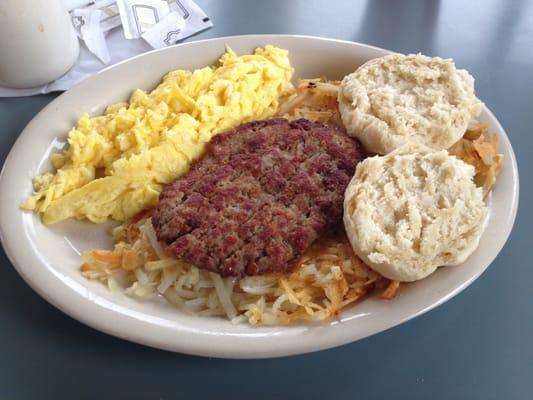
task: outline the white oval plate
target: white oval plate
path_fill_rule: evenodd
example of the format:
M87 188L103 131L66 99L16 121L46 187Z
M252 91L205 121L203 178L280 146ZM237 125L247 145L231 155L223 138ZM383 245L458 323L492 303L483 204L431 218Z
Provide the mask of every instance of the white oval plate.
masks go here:
M5 163L0 179L0 232L3 245L15 268L31 287L45 299L75 319L111 335L158 348L198 355L234 358L274 357L309 352L345 344L390 328L427 311L446 301L466 287L484 271L500 251L509 235L515 218L518 200L518 173L512 147L502 127L487 108L480 119L490 124L490 132L497 132L504 157L504 167L490 199L490 216L478 249L463 265L441 269L425 280L403 286L398 297L391 301L370 298L346 310L337 320L317 325L302 325L287 327L252 327L245 325L233 325L224 319L189 316L179 311L160 299L141 302L134 300L119 292L111 292L102 284L85 280L79 273L80 252L87 249L111 245L106 226L74 221L69 221L51 226L44 226L36 215L21 211L18 206L31 192L31 177L50 169L49 154L64 146L67 133L82 113L100 114L106 105L127 99L134 88L152 89L168 71L179 68L192 69L215 63L227 43L239 54L252 51L256 47L271 44L289 49L296 78L325 76L339 79L366 61L390 53L385 50L357 43L310 37L283 35L254 35L222 38L189 43L142 55L112 67L84 81L49 104L29 123L16 142Z

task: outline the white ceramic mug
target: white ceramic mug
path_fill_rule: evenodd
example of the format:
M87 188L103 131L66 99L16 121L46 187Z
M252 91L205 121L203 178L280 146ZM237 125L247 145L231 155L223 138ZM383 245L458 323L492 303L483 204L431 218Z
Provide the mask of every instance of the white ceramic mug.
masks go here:
M79 50L79 44L69 15L63 5L61 0L0 0L0 85L15 88L25 88L39 86L52 81L60 77L70 69L78 58Z

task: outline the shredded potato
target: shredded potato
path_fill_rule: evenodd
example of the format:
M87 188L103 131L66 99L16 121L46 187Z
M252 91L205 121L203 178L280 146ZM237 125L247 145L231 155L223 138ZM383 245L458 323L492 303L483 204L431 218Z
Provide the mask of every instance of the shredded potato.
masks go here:
M389 300L395 297L400 285L400 281L390 281L389 285L387 287L383 292L380 297L383 299L385 299Z
M149 298L160 293L171 303L183 310L200 315L225 316L235 322L247 322L254 325L282 325L304 320L315 321L327 319L337 315L344 307L361 299L375 288L384 290L382 297L391 299L396 293L399 283L392 283L367 267L353 252L344 232L317 241L296 263L291 274L269 274L260 276L246 277L238 281L234 278L224 278L168 256L163 248L156 249L151 238L153 231L150 218L145 216L141 219L123 224L112 231L115 243L114 251L102 250L92 250L82 254L85 262L81 267L81 272L86 278L103 282L111 289L122 288L130 296L140 299ZM159 251L164 251L163 257L158 256Z
M317 79L309 79L301 80L298 86L290 94L280 101L280 105L277 115L291 120L302 118L343 126L338 108L337 97L340 84L340 81L328 81L323 78Z
M503 155L498 153L498 139L495 134L490 135L488 131L488 125L483 123L467 130L462 138L448 150L450 154L454 155L476 168L476 174L474 178L476 184L483 189L485 195L488 193L494 184L501 169L503 159Z

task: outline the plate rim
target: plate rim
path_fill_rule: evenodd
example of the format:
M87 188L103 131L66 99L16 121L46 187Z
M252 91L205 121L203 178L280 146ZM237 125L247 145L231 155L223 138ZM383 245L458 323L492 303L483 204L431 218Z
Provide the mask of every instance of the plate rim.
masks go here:
M519 200L519 175L515 153L508 136L499 121L486 105L483 109L494 121L509 151L513 182L512 205L510 220L505 233L505 238L491 259L473 276L429 306L385 326L358 337L346 337L341 340L334 340L318 345L300 345L289 349L281 348L264 351L258 350L243 350L212 348L189 344L179 345L154 337L148 338L142 334L128 332L119 324L115 328L103 318L93 317L91 312L83 313L61 300L65 295L51 294L49 288L34 279L27 273L28 269L19 265L20 253L8 237L5 217L9 211L4 201L0 201L0 241L9 260L17 272L30 287L42 298L72 318L92 328L125 340L165 350L195 355L225 358L262 358L279 357L322 350L350 343L392 328L429 311L454 297L476 280L490 265L508 241L516 219ZM392 54L392 51L363 43L352 41L315 36L283 34L253 34L218 37L183 43L170 48L158 49L141 54L103 69L96 74L84 80L55 98L34 116L21 132L12 146L5 160L0 173L0 189L3 185L5 172L16 149L21 146L27 136L31 135L31 125L40 116L48 112L72 90L82 85L86 85L99 78L101 74L137 59L151 56L156 53L170 51L187 46L199 46L207 42L222 42L245 38L252 40L262 41L299 38L304 40L343 43ZM71 296L78 296L80 294L72 291ZM117 313L106 308L104 312ZM0 190L0 197L2 199L4 191Z

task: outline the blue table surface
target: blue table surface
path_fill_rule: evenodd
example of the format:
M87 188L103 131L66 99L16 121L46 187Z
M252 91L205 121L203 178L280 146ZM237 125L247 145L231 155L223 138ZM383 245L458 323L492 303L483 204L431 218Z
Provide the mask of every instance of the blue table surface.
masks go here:
M334 349L306 355L278 359L242 361L201 358L161 351L120 340L87 327L63 314L36 295L18 276L2 249L0 258L0 399L98 399L247 398L254 399L293 398L378 399L382 398L439 399L533 399L533 270L531 261L533 192L528 174L533 168L533 1L517 0L453 1L295 1L197 0L214 22L215 27L188 40L239 34L266 33L306 34L358 41L405 53L416 52L454 58L458 66L468 69L475 77L478 95L494 112L508 133L517 156L522 180L520 206L515 226L508 243L487 271L465 291L442 306L414 320L369 338ZM56 95L46 95L27 98L0 99L0 164L4 160L21 130Z

